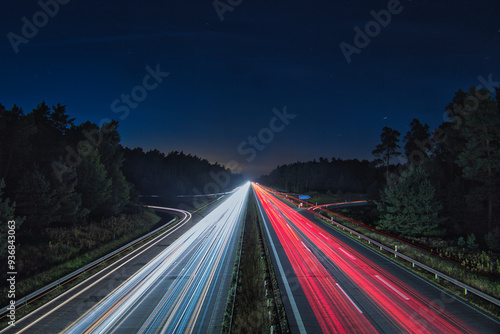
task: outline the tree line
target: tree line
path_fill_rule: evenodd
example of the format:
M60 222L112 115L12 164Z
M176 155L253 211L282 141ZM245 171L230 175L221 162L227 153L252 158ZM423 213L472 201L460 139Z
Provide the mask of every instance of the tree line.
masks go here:
M241 176L236 176L220 165L182 152L163 153L156 150L145 152L140 148L129 149L120 145L119 123L114 120L100 126L89 121L77 125L67 112L66 106L58 104L50 107L44 101L27 114L16 104L9 110L0 104L0 217L1 259L6 255L6 245L7 221L16 220L16 243L21 249L20 253L26 263L30 260L25 256L28 248L32 247L33 259L47 258L57 253L75 254L87 251L96 246L95 230L103 231L100 237L109 234L114 239L129 232L141 224L134 215L144 213L139 198L140 194L155 194L173 198L177 195L212 190L205 186L211 182L229 188L240 180ZM59 260L71 255L60 255Z
M205 159L184 152L174 151L166 154L156 149L144 152L142 148L124 148L124 155L125 161L123 169L125 175L135 186L139 194L147 195L155 195L162 198L161 202L175 203L177 195L199 195L223 192L230 190L241 183L243 179L242 175L234 174L228 169L216 162L212 163Z
M384 180L380 169L373 161L353 159L345 160L335 158L329 159L322 157L308 162L298 162L279 166L273 170L267 175L260 178L259 182L269 185L291 192L299 193L316 191L320 192L343 193L367 193L372 198L376 198L379 190Z
M378 207L381 217L377 227L406 236L418 236L436 229L456 235L475 233L483 235L490 248L500 250L500 229L498 225L500 210L500 89L496 87L496 97L489 90L472 87L468 91L458 90L452 100L445 108L447 119L435 129L417 119L412 120L409 131L403 136L398 130L386 126L381 133L381 142L373 149L374 161L341 160L335 159L329 161L323 158L317 161L280 166L271 172L269 176L262 178L262 182L294 192L315 191L347 191L369 194L369 198L378 198Z
M36 237L42 235L46 227L64 227L87 223L92 219L104 216L112 216L123 212L130 203L130 186L122 172L123 157L116 121L112 121L100 128L95 124L88 121L79 125L74 125L74 119L67 114L65 106L58 104L51 107L43 102L26 115L21 108L15 105L8 110L0 104L0 177L4 186L1 191L1 197L4 202L9 201L11 210L20 218L22 232L26 236Z

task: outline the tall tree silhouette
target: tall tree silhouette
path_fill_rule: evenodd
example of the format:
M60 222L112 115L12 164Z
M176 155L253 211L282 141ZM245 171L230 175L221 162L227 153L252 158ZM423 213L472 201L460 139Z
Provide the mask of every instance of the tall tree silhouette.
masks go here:
M500 181L500 112L497 101L493 98L490 92L485 89L478 90L474 87L470 89L468 96L470 97L466 102L465 109L468 113L463 125L460 129L460 133L465 140L465 146L462 152L458 155L457 162L462 169L465 177L473 180L481 184L481 193L485 195L487 203L488 221L488 227L492 231L494 220L494 208L498 201Z
M389 170L390 158L401 155L401 152L397 151L400 148L399 141L400 132L394 129L388 127L384 127L381 136L381 143L376 146L375 150L372 151L372 154L377 158L377 162L385 165L386 169L386 177L388 178L389 174Z
M406 157L408 158L411 163L417 166L421 164L423 160L428 157L429 152L434 151L434 144L430 140L431 135L429 130L430 128L428 124L422 124L418 119L414 118L410 125L410 131L408 131L403 139L405 143L404 149Z

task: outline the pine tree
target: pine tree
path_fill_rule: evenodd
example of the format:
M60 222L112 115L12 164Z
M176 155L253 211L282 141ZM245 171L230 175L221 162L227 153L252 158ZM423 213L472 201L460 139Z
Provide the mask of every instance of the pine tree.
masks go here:
M82 158L82 162L77 167L78 182L77 187L77 191L82 194L82 207L90 211L91 216L97 216L103 213L105 204L109 200L111 193L111 187L112 181L108 178L105 166L101 163L98 150L89 144L83 144L80 151L85 153Z
M56 214L59 218L58 224L62 226L69 227L74 225L84 218L86 214L85 210L81 210L82 199L82 195L76 192L76 186L78 182L76 170L75 168L71 168L61 175L61 182L54 178L53 182L56 192L56 197L60 205L60 206ZM63 164L62 156L58 163Z
M61 134L64 135L69 128L73 125L75 118L70 118L70 116L66 114L66 106L58 104L52 107L52 111L50 114L49 118L51 122L51 126Z
M52 187L50 183L44 175L39 170L35 168L32 172L28 172L22 177L16 190L17 211L26 217L23 228L30 235L35 236L44 231L45 227L49 226L54 221L59 219L56 214L60 207L58 200L57 202L56 192Z
M381 135L381 139L382 143L377 145L375 150L371 151L377 158L377 162L385 164L386 168L386 177L390 176L389 175L389 170L390 158L401 155L401 152L397 151L400 147L398 143L400 134L397 130L388 127L384 127Z
M460 130L461 135L465 140L465 146L461 153L458 155L457 164L461 167L465 177L480 183L482 186L480 192L484 194L488 209L488 224L489 230L493 230L494 216L494 208L498 207L498 203L500 180L500 112L497 101L493 98L491 93L485 89L479 90L475 88L471 88L468 95L469 99L464 108L467 112L464 122Z
M423 125L418 119L414 118L410 125L410 129L402 140L405 142L404 148L406 157L416 166L420 165L424 158L428 157L429 152L433 151L434 148L429 140L431 136L429 130L430 128L428 124Z
M130 188L121 169L124 161L123 150L119 143L120 143L120 136L117 130L118 126L118 122L113 120L103 125L100 131L102 135L102 141L99 146L100 159L106 169L108 177L110 178L112 185L110 189L110 196L106 204L105 214L110 215L115 215L122 212L125 206L130 200Z
M423 232L432 230L439 226L443 219L439 218L439 214L442 209L442 205L435 200L435 188L430 182L427 174L422 167L410 167L407 171L406 177L401 177L398 182L391 188L387 187L381 194L381 201L376 203L382 218L380 219L378 227L386 231L396 233L405 236L420 236Z
M17 180L27 167L28 162L33 162L32 146L29 138L36 132L36 126L33 120L24 115L22 109L15 105L10 110L6 110L0 103L0 177L8 180L7 188L11 188L15 185Z

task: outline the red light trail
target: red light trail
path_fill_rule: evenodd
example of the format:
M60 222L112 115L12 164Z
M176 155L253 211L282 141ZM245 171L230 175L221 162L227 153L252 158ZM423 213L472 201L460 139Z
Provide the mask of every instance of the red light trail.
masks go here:
M370 333L378 332L356 303L336 281L315 254L319 251L354 284L372 305L388 319L397 330L412 333L463 333L474 332L467 325L412 288L347 245L336 239L327 232L300 214L259 185L254 184L254 190L274 229L322 329L326 333Z

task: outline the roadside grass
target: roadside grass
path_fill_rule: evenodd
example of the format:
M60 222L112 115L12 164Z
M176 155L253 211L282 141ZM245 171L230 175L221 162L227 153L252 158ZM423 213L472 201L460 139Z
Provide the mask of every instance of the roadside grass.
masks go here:
M88 226L84 228L67 231L59 231L58 233L70 234L74 236L81 237L84 243L89 238L88 231L93 230L92 235L98 240L93 248L85 252L75 246L66 243L58 242L51 243L45 248L40 245L22 248L23 252L19 252L19 260L28 257L29 261L22 262L20 266L25 267L40 259L39 255L29 257L30 252L44 252L40 254L46 257L42 262L45 266L37 266L29 271L30 275L23 275L24 277L16 282L16 301L21 298L53 282L126 244L155 228L161 218L155 214L153 210L146 209L143 213L121 216L111 223L113 224L128 223L130 227L123 230L119 237L115 232L113 240L113 231L103 232L103 227L96 223L92 227ZM18 305L16 309L16 317L20 318L34 309L77 284L101 269L117 260L139 245L136 245L125 252L120 253L103 263L76 277L71 281L52 290L38 299L27 304ZM10 302L7 298L7 288L2 286L0 294L0 305L6 305ZM65 251L69 253L63 259L58 255ZM108 220L105 224L111 224ZM53 266L47 266L52 262ZM99 233L100 237L95 236Z

